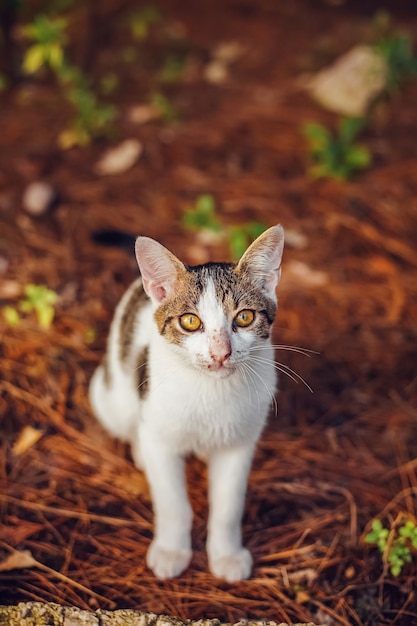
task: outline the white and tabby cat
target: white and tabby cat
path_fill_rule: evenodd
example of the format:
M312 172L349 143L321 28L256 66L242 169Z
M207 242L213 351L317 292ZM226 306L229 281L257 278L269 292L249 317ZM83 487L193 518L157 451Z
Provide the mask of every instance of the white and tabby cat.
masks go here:
M186 493L184 458L193 453L207 461L209 482L209 513L207 547L209 563L212 573L231 582L247 578L251 571L252 559L248 550L242 546L241 525L247 479L255 446L264 426L276 389L276 372L270 334L277 307L275 289L279 280L284 238L283 228L278 225L267 230L251 245L237 264L211 263L193 267L185 265L161 244L147 237L139 237L136 242L136 255L141 275L130 287L118 305L110 331L106 356L94 374L90 387L90 400L100 422L115 436L130 442L135 463L145 471L151 490L155 518L154 537L147 555L147 564L158 578L169 578L180 574L190 563L192 512Z

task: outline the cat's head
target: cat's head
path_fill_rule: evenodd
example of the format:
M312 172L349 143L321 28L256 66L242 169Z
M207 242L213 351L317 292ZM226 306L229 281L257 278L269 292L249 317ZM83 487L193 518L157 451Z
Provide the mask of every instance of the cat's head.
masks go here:
M284 240L283 228L278 225L267 230L251 244L238 263L210 263L198 266L186 266L174 255L159 243L147 237L139 237L136 242L136 257L142 276L144 289L153 303L155 320L161 336L183 355L184 361L200 370L209 372L219 377L229 376L237 369L240 363L248 359L252 350L268 342L277 306L275 290L281 274L281 262Z

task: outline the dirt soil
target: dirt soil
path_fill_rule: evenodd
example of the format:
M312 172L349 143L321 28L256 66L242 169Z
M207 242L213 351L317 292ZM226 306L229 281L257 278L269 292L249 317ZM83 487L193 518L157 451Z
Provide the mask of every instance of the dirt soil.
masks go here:
M16 327L0 318L0 603L34 600L52 601L88 609L132 608L194 619L204 616L232 622L248 618L350 625L417 624L416 553L395 577L377 549L363 540L376 516L395 533L405 518L417 522L417 251L417 82L411 82L379 104L362 139L373 153L372 167L348 181L311 180L302 125L309 120L334 125L336 117L315 104L301 87L300 75L317 70L368 36L376 3L251 0L158 1L163 19L146 43L131 43L127 20L136 3L108 0L96 7L94 41L75 19L71 53L77 62L88 60L93 77L111 71L119 76L119 88L109 97L119 111L113 135L83 148L60 151L56 139L71 114L52 76L22 80L0 95L0 307L19 305L25 284L45 284L59 295L52 326L44 331L29 312ZM94 421L87 399L88 380L102 355L113 309L137 271L132 253L95 244L91 236L103 227L154 237L190 263L231 258L224 242L204 242L181 225L182 212L204 193L214 196L223 223L236 226L254 221L283 224L288 234L274 343L317 351L307 357L282 348L276 358L293 377L282 374L276 408L257 450L250 479L243 536L255 559L252 579L232 586L208 574L204 547L207 513L204 465L190 459L188 476L194 512L194 557L190 568L175 581L158 582L144 565L152 530L151 505L146 480L133 466L128 448L107 436ZM179 123L169 125L160 119L137 124L131 110L146 102L163 59L174 46L188 57L183 80L159 87L179 111ZM140 140L144 151L133 168L118 175L98 176L94 166L105 150L130 137ZM35 218L24 210L21 197L30 182L41 179L52 185L59 195L54 208ZM223 82L209 82L204 74L218 43L240 43ZM417 37L417 15L412 2L391 4L393 26ZM20 441L29 426L36 429L37 442ZM134 62L120 51L137 46ZM15 559L30 550L25 564Z

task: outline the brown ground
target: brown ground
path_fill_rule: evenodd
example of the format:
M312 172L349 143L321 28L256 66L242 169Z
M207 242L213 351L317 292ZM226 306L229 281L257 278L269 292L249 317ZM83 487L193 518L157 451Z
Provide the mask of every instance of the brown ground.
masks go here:
M101 4L96 41L103 44L92 50L93 70L114 69L123 80L113 99L119 112L115 138L65 152L56 149L56 137L69 113L52 81L24 82L0 96L0 235L1 269L0 304L16 304L26 283L41 283L59 292L54 325L44 332L30 315L15 329L0 320L0 449L0 557L4 559L16 550L30 550L38 565L0 572L0 599L3 604L24 600L54 601L89 608L130 607L189 618L212 617L233 621L248 618L340 624L417 624L416 556L396 579L383 564L379 553L362 541L374 516L389 525L401 522L401 513L416 521L417 468L417 342L417 157L417 83L407 84L395 98L382 102L364 138L374 155L373 167L350 182L312 181L306 174L307 154L300 128L308 120L335 122L299 89L296 78L305 71L318 69L367 35L375 5L356 3L245 1L160 1L166 24L173 20L185 27L186 49L194 69L186 81L162 88L180 110L181 123L169 128L160 121L139 125L129 121L129 108L144 101L168 43L161 34L145 45L135 66L122 64L118 53L127 36L121 18L133 3L109 0ZM86 395L89 377L101 356L113 308L136 271L133 256L92 244L91 235L97 228L110 227L155 237L189 262L226 258L229 251L221 246L204 248L180 224L181 212L203 192L215 196L222 219L230 225L255 220L277 223L306 237L305 247L286 245L275 343L301 346L321 353L308 358L282 350L276 357L303 377L315 392L282 375L278 409L260 443L252 471L244 527L245 540L254 554L253 579L231 586L209 575L204 549L206 508L203 465L190 463L190 492L195 512L195 558L185 574L170 582L157 582L143 563L153 524L145 478L132 466L128 450L104 435L92 418ZM145 150L137 165L122 175L99 178L92 167L108 145L130 137L140 138ZM241 41L245 53L232 65L229 79L221 85L208 84L201 75L214 44L223 41ZM30 218L21 207L22 191L30 181L39 177L54 184L61 198L56 210L41 218ZM417 15L406 3L395 3L393 25L417 33ZM42 437L19 455L13 445L27 424L41 430ZM83 29L78 30L74 55L80 59L87 48ZM297 261L306 264L313 274L299 276Z

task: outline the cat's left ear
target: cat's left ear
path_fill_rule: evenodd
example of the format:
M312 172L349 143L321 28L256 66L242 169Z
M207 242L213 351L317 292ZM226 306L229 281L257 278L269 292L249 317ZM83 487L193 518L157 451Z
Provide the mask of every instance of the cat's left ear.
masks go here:
M242 257L237 266L238 271L248 273L258 286L274 299L276 299L275 290L281 275L281 262L284 245L284 230L280 224L270 228L263 233L251 244Z
M173 254L167 249L156 241L150 238L141 236L137 238L135 246L136 259L141 273L144 290L154 303L158 305L160 304L174 293L180 274L185 271L183 263Z

